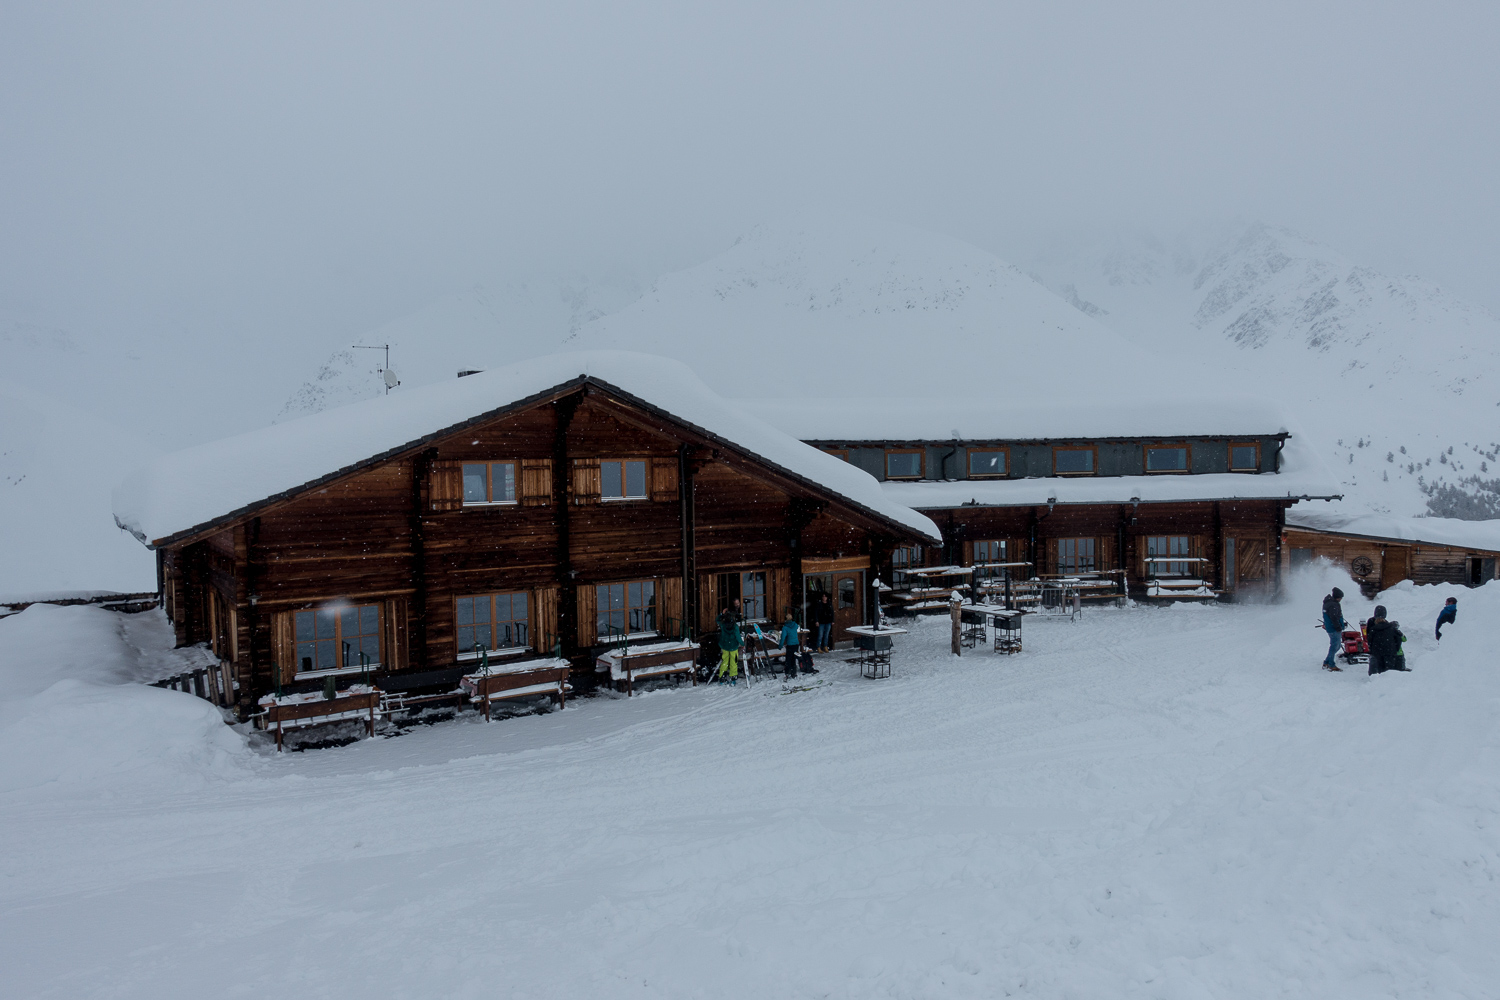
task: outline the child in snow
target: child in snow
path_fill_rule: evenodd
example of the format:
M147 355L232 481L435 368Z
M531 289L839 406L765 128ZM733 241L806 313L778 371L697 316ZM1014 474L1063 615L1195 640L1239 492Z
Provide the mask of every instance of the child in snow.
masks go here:
M797 655L800 650L800 629L791 611L788 611L781 632L780 641L785 651L785 672L788 677L795 677L797 673Z
M1453 624L1456 620L1456 598L1449 596L1437 619L1435 629L1436 639L1441 641L1441 629L1444 623Z
M719 643L721 651L721 663L715 679L721 681L727 672L731 686L737 686L738 663L739 651L742 643L740 628L740 599L735 599L730 607L726 607L719 615Z
M1368 672L1371 676L1389 670L1405 670L1401 649L1401 644L1406 637L1399 631L1399 623L1386 620L1387 609L1383 606L1377 606L1374 610L1374 615L1367 624L1367 633L1369 649L1369 667Z
M1323 664L1324 669L1332 671L1340 670L1335 661L1335 655L1341 647L1341 632L1346 626L1340 603L1343 596L1342 590L1336 587L1323 599L1322 610L1323 627L1329 636L1329 649Z

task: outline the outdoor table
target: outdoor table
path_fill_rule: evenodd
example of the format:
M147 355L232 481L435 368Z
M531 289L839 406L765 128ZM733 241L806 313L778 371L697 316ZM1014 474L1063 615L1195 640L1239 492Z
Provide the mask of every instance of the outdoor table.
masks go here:
M879 626L860 625L846 628L845 631L856 636L856 643L862 652L859 661L862 676L872 679L889 678L891 669L890 658L893 637L902 634L908 634L908 630L887 625Z
M961 613L977 615L983 621L993 622L995 630L994 649L997 653L1009 654L1021 652L1021 624L1026 612L1015 609L1008 609L1000 605L977 603L962 606Z

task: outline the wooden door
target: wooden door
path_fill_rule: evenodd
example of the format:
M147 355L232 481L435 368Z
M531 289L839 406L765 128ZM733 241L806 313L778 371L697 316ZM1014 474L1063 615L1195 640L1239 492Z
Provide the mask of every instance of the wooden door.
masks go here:
M1269 581L1270 575L1269 571L1268 542L1262 538L1242 538L1237 540L1236 551L1237 573L1237 581L1240 586L1250 586L1263 585Z
M863 603L863 571L834 574L834 594L835 618L833 634L834 642L852 638L844 631L852 626L864 624Z

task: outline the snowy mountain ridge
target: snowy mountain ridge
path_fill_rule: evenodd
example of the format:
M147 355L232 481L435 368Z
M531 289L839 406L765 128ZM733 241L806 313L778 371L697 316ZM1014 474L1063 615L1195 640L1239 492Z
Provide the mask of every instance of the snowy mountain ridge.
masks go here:
M1166 240L1150 235L1124 234L1038 259L1033 270L1084 313L1096 309L1103 320L1150 348L1189 355L1230 376L1235 388L1266 392L1286 400L1341 478L1352 504L1375 512L1470 517L1500 517L1500 480L1489 478L1497 450L1495 426L1500 396L1500 319L1420 278L1393 278L1287 229L1255 223L1216 238Z

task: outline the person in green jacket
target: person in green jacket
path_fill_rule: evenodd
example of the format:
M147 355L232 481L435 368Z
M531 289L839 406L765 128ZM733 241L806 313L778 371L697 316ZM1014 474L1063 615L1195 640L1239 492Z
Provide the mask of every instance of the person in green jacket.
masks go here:
M719 615L719 643L721 651L721 663L715 679L721 681L727 672L731 686L737 685L738 664L739 652L742 642L740 627L741 615L741 603L739 599L735 599L730 607L725 608Z

